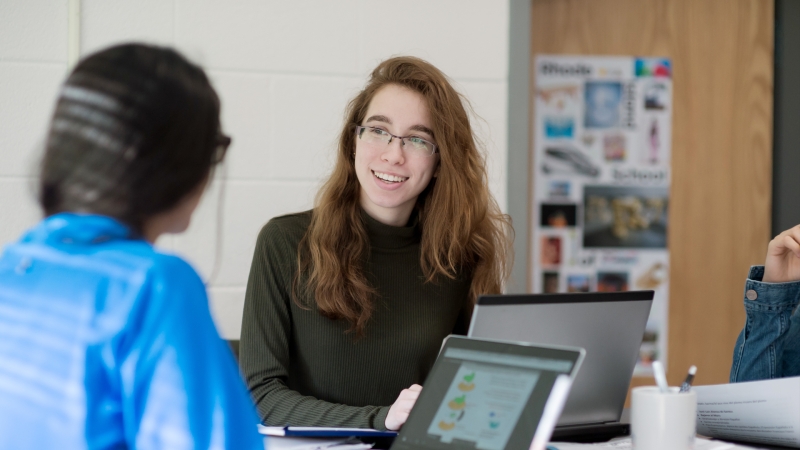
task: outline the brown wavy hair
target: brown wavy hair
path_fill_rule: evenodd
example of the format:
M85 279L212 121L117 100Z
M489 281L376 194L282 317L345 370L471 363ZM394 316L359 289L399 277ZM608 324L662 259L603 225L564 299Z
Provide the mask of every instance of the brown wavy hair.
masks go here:
M418 58L405 56L388 59L374 69L365 87L347 106L344 125L339 139L337 159L332 174L317 194L310 225L300 244L294 292L313 298L320 313L331 319L344 319L351 324L349 331L361 338L374 308L376 290L368 282L364 272L364 263L371 248L360 208L360 189L353 156L356 144L355 124L361 124L375 94L387 85L400 85L424 96L431 117L433 136L440 153L438 174L418 197L416 207L421 229L421 266L429 283L441 276L453 279L461 272L471 279L469 297L473 305L479 294L499 294L510 273L513 232L509 217L501 212L488 187L485 160L472 129L466 107L470 108L468 101L454 89L446 76L431 64ZM314 305L303 305L297 294L294 302L306 308Z

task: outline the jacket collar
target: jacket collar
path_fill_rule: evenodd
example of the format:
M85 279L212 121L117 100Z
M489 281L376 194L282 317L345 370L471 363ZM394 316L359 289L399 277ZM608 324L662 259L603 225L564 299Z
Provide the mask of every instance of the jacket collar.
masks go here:
M59 213L46 218L26 234L23 238L22 242L37 242L55 244L95 244L115 240L140 239L139 235L129 227L115 219L106 216L90 214L70 213Z

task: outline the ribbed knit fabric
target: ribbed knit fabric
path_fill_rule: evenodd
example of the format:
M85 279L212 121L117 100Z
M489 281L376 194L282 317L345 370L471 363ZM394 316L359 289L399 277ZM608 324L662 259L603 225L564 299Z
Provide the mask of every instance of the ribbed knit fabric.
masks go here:
M375 311L367 325L365 337L357 341L352 333L346 333L349 323L324 318L315 308L303 309L291 300L292 284L297 265L298 245L310 223L311 211L271 219L259 234L247 288L240 346L240 364L263 422L272 425L358 427L385 429L385 417L401 390L415 383L422 384L435 360L444 337L451 333L466 334L471 309L468 300L469 281L464 277L452 280L443 277L435 283L425 283L420 263L420 229L415 220L407 227L389 227L362 213L370 239L371 249L366 268L368 279L378 292Z

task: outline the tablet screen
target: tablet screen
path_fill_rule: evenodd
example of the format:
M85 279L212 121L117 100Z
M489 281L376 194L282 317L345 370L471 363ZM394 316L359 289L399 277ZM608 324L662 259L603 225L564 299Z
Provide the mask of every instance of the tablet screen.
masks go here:
M528 448L555 380L559 374L570 374L580 353L574 351L451 337L440 355L408 420L394 444L393 449L413 448L472 449L496 450Z

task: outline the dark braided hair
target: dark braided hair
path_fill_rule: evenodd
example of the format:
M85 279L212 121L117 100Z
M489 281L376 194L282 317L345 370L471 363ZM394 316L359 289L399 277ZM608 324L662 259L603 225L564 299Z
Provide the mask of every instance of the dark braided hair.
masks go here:
M141 233L144 222L154 215L171 209L209 176L215 164L220 161L225 147L220 130L220 106L218 97L202 69L171 49L138 44L127 44L112 47L89 56L76 66L62 87L51 123L41 166L39 200L46 216L62 212L80 212L100 214L116 218Z

